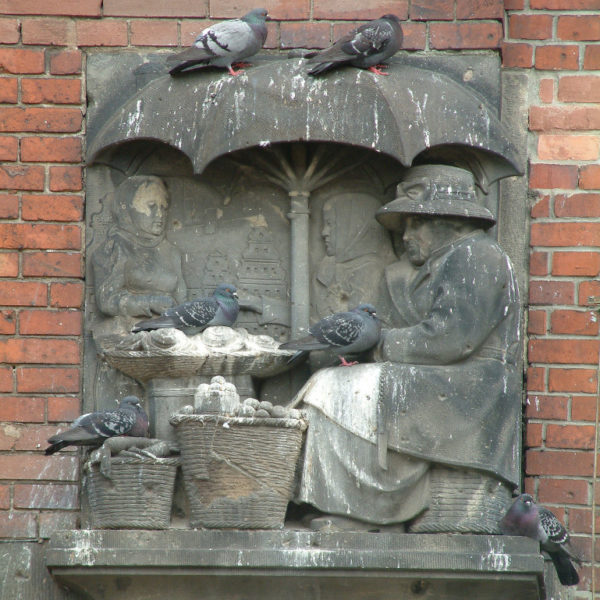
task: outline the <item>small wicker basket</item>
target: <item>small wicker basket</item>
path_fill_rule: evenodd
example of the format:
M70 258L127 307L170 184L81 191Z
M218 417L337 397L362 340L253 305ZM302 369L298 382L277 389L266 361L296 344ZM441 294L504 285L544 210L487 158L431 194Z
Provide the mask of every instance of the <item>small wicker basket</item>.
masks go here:
M429 508L413 521L407 529L412 533L437 533L442 532L455 533L500 534L497 524L504 514L511 502L511 492L508 485L486 474L472 470L463 470L437 465L432 468L430 476L430 496L431 500Z
M115 457L111 458L110 478L103 475L98 464L90 465L85 486L90 506L92 528L101 529L130 529L134 528L147 529L167 529L169 526L175 479L179 458Z
M273 529L282 527L288 502L292 496L295 471L307 423L299 419L281 418L229 417L218 415L175 414L169 422L175 427L181 453L185 487L190 505L190 527L252 529Z

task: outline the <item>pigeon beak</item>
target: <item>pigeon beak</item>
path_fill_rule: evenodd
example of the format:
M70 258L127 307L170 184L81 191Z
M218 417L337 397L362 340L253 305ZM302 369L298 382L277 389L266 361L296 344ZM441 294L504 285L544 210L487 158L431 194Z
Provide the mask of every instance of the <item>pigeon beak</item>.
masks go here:
M233 291L232 296L237 299L238 297L238 295L235 291L234 293Z

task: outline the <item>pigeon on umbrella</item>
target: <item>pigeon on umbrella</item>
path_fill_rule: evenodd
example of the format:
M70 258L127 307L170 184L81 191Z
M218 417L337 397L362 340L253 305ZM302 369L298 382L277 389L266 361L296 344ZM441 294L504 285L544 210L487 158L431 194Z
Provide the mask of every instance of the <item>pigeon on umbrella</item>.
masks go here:
M400 49L403 38L402 29L398 17L392 14L387 14L361 26L339 39L329 48L310 56L307 63L310 68L308 72L311 75L317 75L342 65L349 64L353 66L369 70L376 74L388 75L381 70L381 63L391 57Z
M540 542L541 549L547 552L553 562L561 584L568 586L576 585L579 581L579 576L572 562L581 563L580 559L574 554L570 546L569 534L558 518L549 510L536 504L530 494L522 494L515 499L505 515L499 522L500 529L504 534L525 536Z
M220 284L216 289L211 297L193 300L171 308L167 309L161 316L136 323L132 329L133 333L141 331L165 328L172 328L181 329L192 328L197 331L201 331L210 326L232 326L236 320L239 312L238 296L236 286L229 284Z
M210 66L227 68L231 75L237 75L244 70L235 71L232 67L243 59L253 56L262 48L267 36L266 20L270 20L266 9L256 8L241 18L221 22L204 29L198 36L192 46L182 52L167 58L167 65L174 65L168 73L174 75L192 67L205 67Z
M370 304L362 304L347 312L335 313L324 318L309 328L309 336L281 344L278 348L286 350L299 350L290 358L289 362L295 362L312 350L336 349L343 366L349 366L355 363L347 362L342 355L362 353L370 349L378 343L381 333L381 321L377 318L375 307Z
M69 429L53 436L47 440L50 445L45 451L45 455L51 455L69 445L80 446L99 446L108 438L117 436L148 437L148 417L136 396L127 396L121 400L119 407L115 410L109 411L87 413L77 418Z

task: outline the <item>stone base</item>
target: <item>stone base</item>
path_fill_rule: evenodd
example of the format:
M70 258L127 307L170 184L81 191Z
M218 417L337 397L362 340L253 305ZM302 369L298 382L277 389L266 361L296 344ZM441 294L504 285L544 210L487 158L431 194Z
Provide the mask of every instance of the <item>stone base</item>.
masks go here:
M75 530L56 533L51 539L46 556L46 565L56 580L87 599L143 600L265 600L269 599L370 600L388 600L402 598L504 600L542 600L546 598L543 582L543 561L537 542L521 537L448 534L413 534L350 532L325 533L287 530L277 531L140 531Z

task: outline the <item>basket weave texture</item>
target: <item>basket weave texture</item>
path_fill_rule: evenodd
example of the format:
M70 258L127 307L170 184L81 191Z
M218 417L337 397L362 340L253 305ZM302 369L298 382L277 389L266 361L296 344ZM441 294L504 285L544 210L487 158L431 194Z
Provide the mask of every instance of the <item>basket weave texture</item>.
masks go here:
M509 486L483 473L472 470L464 470L449 468L438 465L432 468L430 483L430 507L409 526L410 533L436 533L440 532L459 533L500 534L497 523L504 515L511 502L511 492Z
M296 419L229 417L218 415L185 415L177 414L170 421L175 428L181 454L185 488L190 504L190 525L195 528L273 529L282 527L288 502L292 496L296 465L299 457L306 425L304 421Z
M98 464L90 466L86 486L90 507L92 527L98 529L138 528L145 529L168 529L170 522L170 517L176 473L179 462L179 458L161 458L156 460L148 458L117 457L111 458L111 474L109 479L101 473Z

